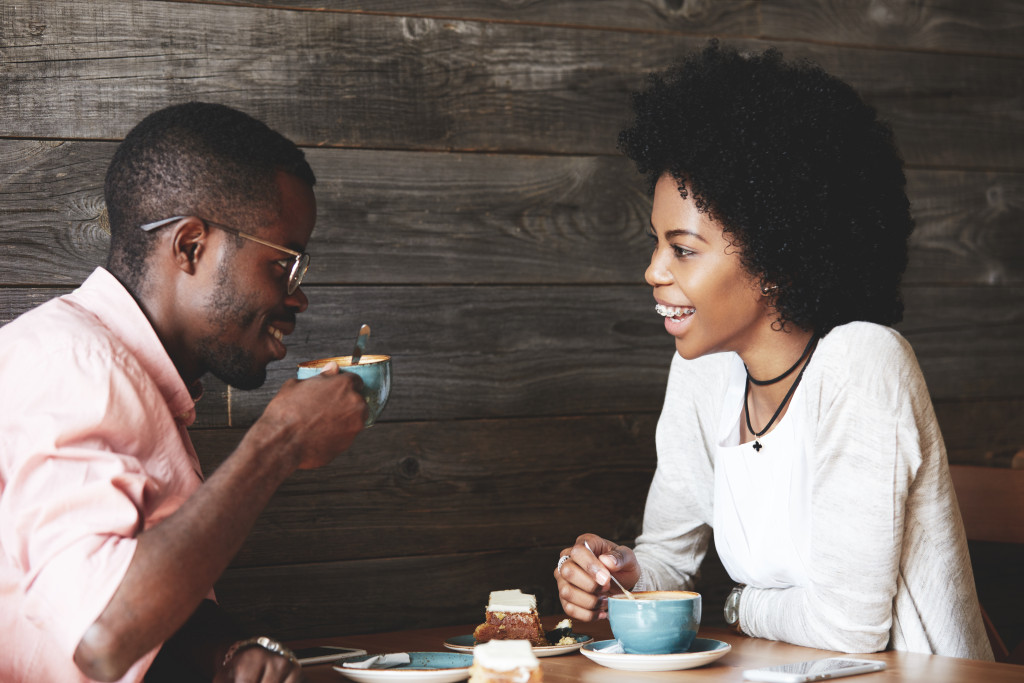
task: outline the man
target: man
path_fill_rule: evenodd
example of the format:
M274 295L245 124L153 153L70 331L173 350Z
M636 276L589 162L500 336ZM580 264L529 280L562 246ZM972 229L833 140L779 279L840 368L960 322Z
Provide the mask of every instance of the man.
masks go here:
M301 674L289 652L268 640L240 640L210 600L214 581L222 574L275 489L296 469L324 466L351 444L367 416L358 378L333 370L311 380L286 382L226 461L205 482L185 427L194 422L201 377L209 372L232 386L249 390L264 384L267 364L286 355L285 339L308 302L299 286L309 260L304 251L315 222L314 176L301 151L282 136L243 113L219 105L192 103L163 109L145 118L121 143L107 172L105 194L112 227L107 269L98 268L77 291L40 306L0 329L0 620L2 681L179 680L299 681Z

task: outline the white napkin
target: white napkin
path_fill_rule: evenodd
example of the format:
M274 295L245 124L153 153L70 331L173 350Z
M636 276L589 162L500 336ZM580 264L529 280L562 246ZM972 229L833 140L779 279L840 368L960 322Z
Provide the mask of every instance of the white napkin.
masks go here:
M613 640L610 644L598 649L599 648L594 648L595 651L603 653L613 654L617 654L624 653L624 649L621 644L618 640Z
M345 661L341 665L346 668L365 669L386 669L410 663L410 657L408 653L391 653L389 654L375 655L364 660L356 662Z

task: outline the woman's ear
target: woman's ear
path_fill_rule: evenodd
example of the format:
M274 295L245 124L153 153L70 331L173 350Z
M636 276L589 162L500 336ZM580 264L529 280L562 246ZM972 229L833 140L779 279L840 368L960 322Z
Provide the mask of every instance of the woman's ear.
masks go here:
M178 268L187 273L191 274L195 272L198 262L205 254L206 243L209 235L209 230L205 222L196 217L188 216L171 226L172 233L171 246L174 261Z

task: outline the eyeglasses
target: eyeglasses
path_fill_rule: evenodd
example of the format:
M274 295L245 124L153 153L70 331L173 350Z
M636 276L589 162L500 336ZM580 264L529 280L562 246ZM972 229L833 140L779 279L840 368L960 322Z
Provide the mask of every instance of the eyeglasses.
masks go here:
M253 235L229 226L211 221L200 217L196 217L206 225L215 227L248 240L267 246L292 255L294 259L284 259L278 262L288 273L287 292L290 296L298 289L308 269L310 258L308 253L301 253L285 247L262 239ZM140 229L144 231L151 231L187 217L188 216L176 216L141 225Z

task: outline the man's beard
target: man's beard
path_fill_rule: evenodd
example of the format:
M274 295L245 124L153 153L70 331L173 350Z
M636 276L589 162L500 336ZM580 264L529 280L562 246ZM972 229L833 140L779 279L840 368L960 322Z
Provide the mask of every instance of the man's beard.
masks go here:
M238 389L249 390L261 387L266 381L266 367L257 363L252 354L240 348L219 343L215 338L206 338L199 341L199 352L210 373L227 384Z
M216 291L206 307L209 319L218 325L217 332L197 340L197 351L208 372L232 387L245 390L256 389L263 385L266 379L266 364L259 363L252 352L239 345L226 344L219 339L230 325L242 330L250 328L260 316L253 296L248 299L240 295L229 280L226 268L219 275Z

